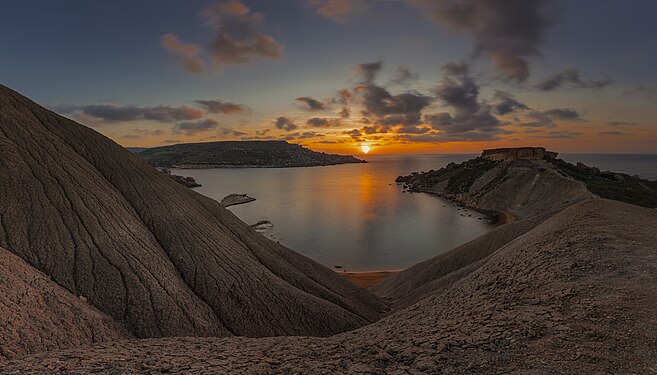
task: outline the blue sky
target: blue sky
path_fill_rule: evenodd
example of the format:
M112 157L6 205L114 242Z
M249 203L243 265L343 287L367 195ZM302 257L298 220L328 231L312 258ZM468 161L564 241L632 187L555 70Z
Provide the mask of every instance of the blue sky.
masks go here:
M345 151L366 142L382 152L452 152L476 150L484 146L524 143L546 143L564 151L601 152L648 152L657 149L657 68L657 25L654 21L657 3L650 0L573 0L569 1L531 0L537 6L555 6L549 25L540 28L540 39L521 49L518 55L529 64L529 76L520 80L495 64L492 47L507 52L508 37L494 42L475 34L478 25L456 25L442 13L444 0L427 5L427 0L388 1L378 0L232 0L248 8L245 18L260 12L265 19L257 25L257 33L271 38L282 49L276 59L253 55L250 61L212 67L211 58L220 53L209 47L222 29L242 33L244 25L224 25L232 20L224 17L213 23L200 12L222 2L169 0L127 1L50 1L4 0L0 40L3 52L0 67L2 83L107 135L124 145L158 145L172 142L230 139L289 139L321 149ZM493 131L426 122L431 113L450 113L454 122L458 111L436 93L436 87L446 87L444 65L465 60L479 93L478 102L484 107L492 103L495 90L507 92L532 110L504 115L497 113ZM336 91L346 88L355 93L362 73L357 64L383 62L375 83L393 95L409 92L433 98L412 123L392 123L392 112L362 115L363 103L350 102L351 117L339 119L340 106L334 103ZM196 100L219 100L240 105L249 109L237 114L209 113L186 122L199 122L199 126L178 127L180 119L153 121L142 117L121 121L83 116L89 105L146 108L166 106L199 108ZM173 33L183 44L199 46L207 70L202 74L191 74L180 67L180 56L163 47L161 37ZM535 88L543 81L568 69L577 71L579 82L546 91ZM538 126L536 119L551 109L576 109L580 118L570 122L555 118ZM312 113L299 107L298 97L311 97L327 104L324 110ZM390 83L397 65L403 65L416 78L400 85ZM478 13L475 22L491 22L489 5L476 5L483 0L466 0ZM329 119L333 125L319 129L305 126L307 118ZM290 131L276 128L275 121L284 116L298 126ZM321 10L348 6L355 11L331 16ZM461 76L454 77L461 89L469 80ZM402 126L413 126L409 134L401 130ZM367 134L364 126L378 126ZM593 88L595 82L608 82ZM526 47L536 50L525 54Z

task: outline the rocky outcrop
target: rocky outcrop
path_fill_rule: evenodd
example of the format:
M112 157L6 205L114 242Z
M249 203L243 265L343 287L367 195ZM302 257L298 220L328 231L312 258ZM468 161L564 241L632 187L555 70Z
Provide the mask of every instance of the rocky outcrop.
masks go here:
M129 373L364 373L373 374L396 373L432 374L437 373L480 374L502 373L557 374L651 373L657 364L657 340L654 333L657 328L657 261L656 211L613 201L595 199L579 203L555 215L485 257L477 268L458 277L443 288L430 290L415 303L363 328L327 338L287 337L253 339L241 338L202 338L156 339L100 344L88 347L31 356L6 363L0 372L41 372L50 368L80 372Z
M580 201L594 197L587 189L584 184L562 174L552 164L530 160L518 160L496 161L481 157L458 164L451 164L439 170L399 177L397 181L405 184L410 190L437 194L476 209L501 213L514 219L527 219L547 212L560 210Z
M244 204L252 202L256 200L256 198L251 197L246 194L230 194L222 199L220 203L223 207L228 207L230 206Z
M503 160L537 160L556 159L559 153L548 151L542 147L522 147L518 148L501 148L484 150L481 156L489 159L502 161Z
M11 177L0 179L0 245L18 256L73 294L85 296L88 303L117 321L136 337L189 336L216 336L329 335L353 329L377 320L386 306L377 297L351 284L324 267L260 235L216 202L179 184L97 132L51 112L0 85L0 176Z
M0 360L22 356L32 353L61 349L96 343L130 338L130 336L119 324L87 303L85 296L76 296L55 283L48 277L5 249L0 248L0 320Z
M173 180L178 183L189 188L193 188L203 186L197 182L193 177L188 177L172 174L170 170L166 168L157 168L157 170L164 174L168 176Z

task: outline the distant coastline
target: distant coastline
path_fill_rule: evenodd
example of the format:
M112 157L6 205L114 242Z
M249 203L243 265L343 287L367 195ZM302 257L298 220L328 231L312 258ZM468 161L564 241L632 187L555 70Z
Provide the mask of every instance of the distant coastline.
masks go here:
M297 144L292 144L285 141L223 141L220 142L192 143L142 149L135 149L134 155L143 159L153 166L163 168L190 169L243 168L281 168L304 167L326 166L355 163L367 163L367 161L359 159L351 155L337 155L314 151Z

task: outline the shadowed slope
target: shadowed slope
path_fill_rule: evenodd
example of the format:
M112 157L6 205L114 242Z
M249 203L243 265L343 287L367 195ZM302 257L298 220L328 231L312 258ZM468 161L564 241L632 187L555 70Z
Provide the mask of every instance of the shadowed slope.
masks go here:
M80 371L127 372L302 373L336 372L363 373L541 373L650 373L657 365L657 340L654 333L657 328L657 246L657 211L595 198L567 208L492 254L479 268L444 288L427 294L424 299L369 326L327 338L284 337L255 339L223 338L154 339L100 344L89 347L26 357L6 364L3 371L41 371L49 366Z
M90 303L127 326L131 332L140 337L192 335L203 336L235 334L253 336L284 335L328 335L358 327L377 319L384 306L375 296L346 282L329 270L259 235L216 202L176 183L110 140L92 130L44 109L9 89L0 86L0 175L5 176L0 182L0 244L41 270L74 294L86 296Z
M80 298L76 297L16 256L0 247L0 315L4 320L0 327L0 360L21 356L31 353L60 349L87 344L130 338L129 334L118 324L108 317L87 304Z
M463 245L425 261L417 264L386 279L369 289L376 294L393 301L396 308L406 307L422 298L427 294L440 288L444 287L465 276L480 266L485 259L500 248L522 235L528 232L556 213L552 212L529 219L509 223L501 226Z

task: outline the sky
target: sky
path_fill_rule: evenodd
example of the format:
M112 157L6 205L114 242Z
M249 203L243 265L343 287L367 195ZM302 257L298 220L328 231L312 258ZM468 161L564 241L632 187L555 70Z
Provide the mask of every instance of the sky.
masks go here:
M4 0L0 28L0 82L52 110L92 128L125 146L159 146L168 144L230 140L286 140L326 152L357 154L367 145L373 153L470 153L493 147L538 146L569 153L656 153L657 145L657 3L653 0L246 0L207 1L195 0L89 1Z

